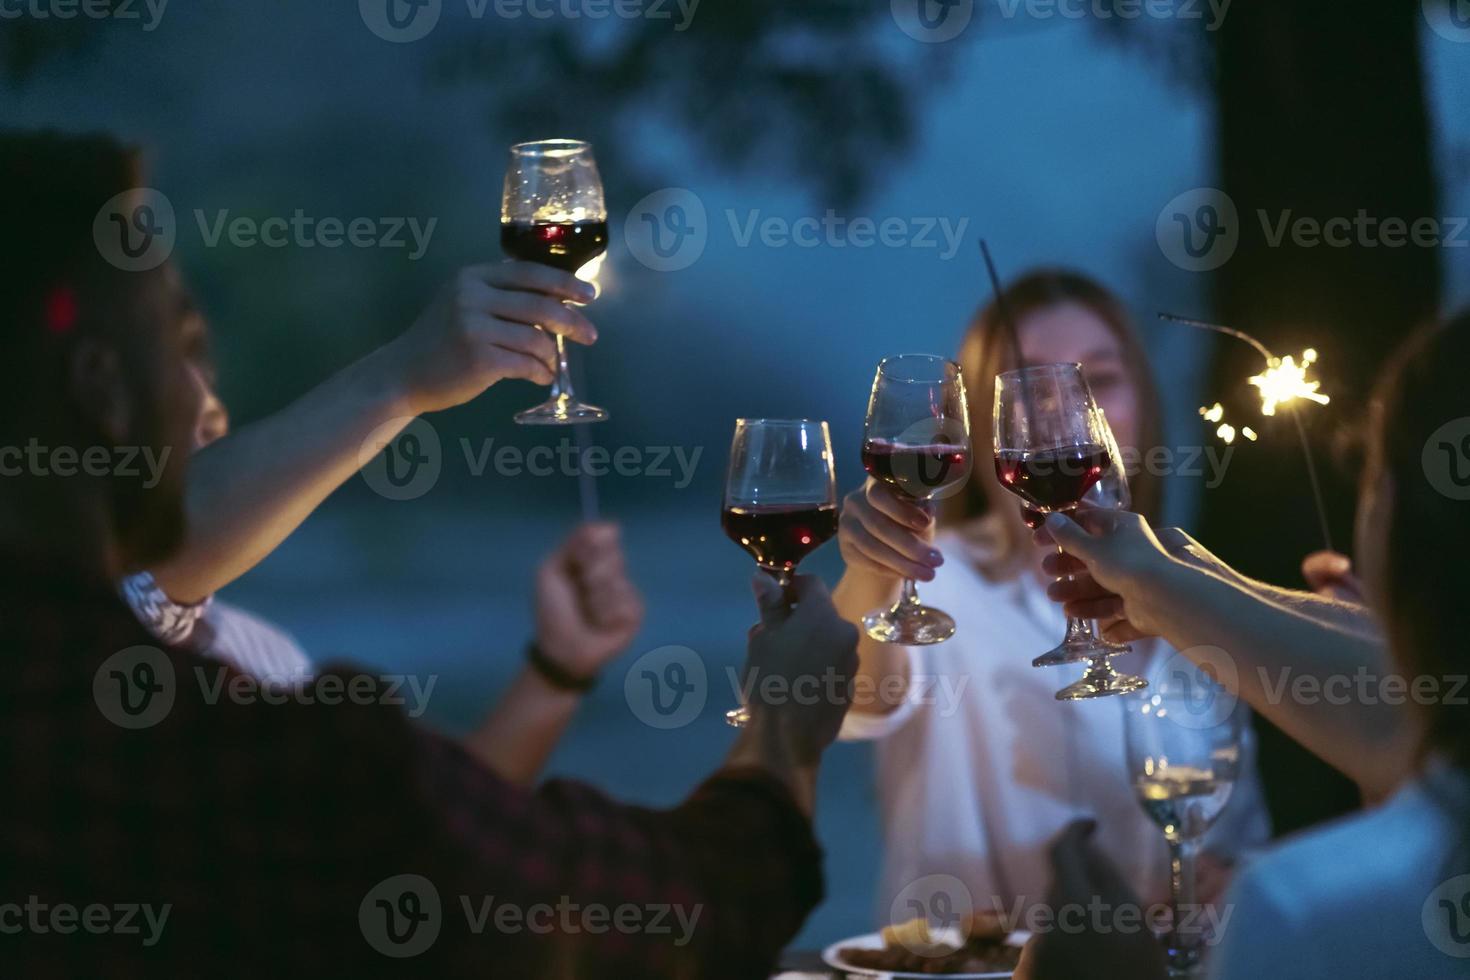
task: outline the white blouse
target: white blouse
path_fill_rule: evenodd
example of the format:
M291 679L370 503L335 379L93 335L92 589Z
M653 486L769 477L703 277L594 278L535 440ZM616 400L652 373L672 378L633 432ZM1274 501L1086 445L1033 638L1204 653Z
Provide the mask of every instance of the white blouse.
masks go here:
M954 616L958 633L946 643L910 649L909 699L885 716L849 712L841 734L844 739L876 739L877 788L886 844L876 912L881 923L912 917L909 900L936 876L951 876L964 883L974 908L1026 909L1043 902L1050 880L1049 843L1072 820L1088 816L1099 823L1094 839L1117 864L1138 895L1148 903L1167 893L1167 847L1161 832L1136 802L1127 766L1121 697L1058 703L1054 693L1083 675L1085 664L1038 669L1029 662L1062 640L1066 618L1033 575L991 583L966 559L967 545L955 532L941 532L937 544L947 558L932 583L920 583L920 599ZM1223 814L1207 839L1207 849L1225 857L1267 840L1269 826L1255 768L1254 741L1248 734L1237 784ZM1169 649L1157 640L1113 661L1120 672L1138 673L1168 658Z

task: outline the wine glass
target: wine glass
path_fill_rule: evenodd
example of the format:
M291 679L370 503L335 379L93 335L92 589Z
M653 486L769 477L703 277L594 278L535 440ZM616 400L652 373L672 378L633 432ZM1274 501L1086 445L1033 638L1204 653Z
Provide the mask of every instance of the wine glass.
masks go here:
M1197 976L1205 937L1198 926L1195 865L1201 841L1228 802L1241 763L1242 710L1210 674L1180 657L1171 658L1168 676L1156 677L1152 689L1130 695L1125 703L1125 734L1128 763L1137 798L1148 816L1162 828L1170 850L1173 927L1165 944L1171 978ZM1227 706L1228 712L1199 710L1201 705Z
M608 245L607 213L601 180L590 143L576 140L556 139L512 145L504 184L501 221L501 249L512 258L551 266L591 280ZM516 414L518 424L557 425L602 421L608 418L606 410L580 402L573 389L564 337L555 334L558 367L548 401Z
M838 526L836 487L829 429L826 421L763 419L737 419L731 447L721 521L726 536L746 550L784 589L789 587L796 567L807 555L836 534ZM726 721L734 727L744 727L750 716L745 706L727 712Z
M1022 499L1026 521L1037 527L1048 513L1074 511L1088 491L1114 466L1108 447L1109 433L1078 363L1034 365L997 375L993 415L996 474L1002 486ZM1071 619L1062 643L1033 661L1034 666L1052 666L1122 651L1100 639L1087 621Z
M959 490L969 478L972 458L967 400L959 364L934 355L910 354L886 358L878 365L867 412L862 460L868 475L889 485L933 516L936 500ZM909 645L927 645L942 642L953 636L957 625L947 613L920 603L914 580L905 578L899 600L890 608L871 611L862 620L867 635L876 641Z
M1131 652L1131 646L1104 641L1098 634L1096 621L1084 621L1073 618L1068 621L1068 642L1079 636L1083 642L1073 642L1067 651L1068 663L1072 659L1086 659L1090 666L1085 676L1056 694L1057 700L1081 700L1127 693L1148 687L1148 682L1141 677L1115 672L1109 657ZM1098 480L1084 497L1084 501L1093 507L1116 510L1128 510L1132 504L1126 469L1115 437L1102 409L1096 410L1098 424L1110 462ZM1038 666L1050 665L1054 660L1042 664L1052 655L1044 655L1032 664ZM1087 651L1079 656L1078 649Z

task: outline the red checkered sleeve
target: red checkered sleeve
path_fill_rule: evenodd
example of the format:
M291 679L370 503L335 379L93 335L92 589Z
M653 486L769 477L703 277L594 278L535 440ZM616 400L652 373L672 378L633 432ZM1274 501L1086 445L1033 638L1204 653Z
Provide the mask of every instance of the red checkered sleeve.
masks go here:
M500 946L497 956L524 957L525 976L676 978L766 978L778 955L822 896L821 853L808 822L782 784L759 770L725 770L703 783L682 805L667 811L621 804L583 783L552 780L530 795L486 772L456 744L433 735L419 734L424 760L419 769L426 815L438 825L436 847L456 857L444 874L453 891L473 898L448 941L455 964L481 961L488 945Z

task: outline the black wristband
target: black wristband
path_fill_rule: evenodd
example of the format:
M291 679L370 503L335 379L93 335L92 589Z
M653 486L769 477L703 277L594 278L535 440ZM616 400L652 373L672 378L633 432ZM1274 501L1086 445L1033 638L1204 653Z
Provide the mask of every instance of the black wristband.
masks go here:
M579 693L585 693L593 689L598 681L598 675L584 678L574 675L548 657L534 640L528 644L526 651L527 660L540 676L558 690Z

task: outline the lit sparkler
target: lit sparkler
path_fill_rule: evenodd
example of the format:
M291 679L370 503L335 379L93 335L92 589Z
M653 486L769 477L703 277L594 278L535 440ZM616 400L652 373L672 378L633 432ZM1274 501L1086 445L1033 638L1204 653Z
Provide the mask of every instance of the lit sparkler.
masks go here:
M1318 359L1318 352L1311 347L1304 351L1299 362L1290 355L1278 357L1256 338L1235 328L1160 312L1161 319L1223 334L1247 343L1261 355L1267 364L1260 374L1247 379L1249 384L1257 388L1262 400L1261 414L1274 417L1279 406L1292 407L1303 400L1323 405L1330 403L1330 397L1319 390L1321 381L1308 379L1308 372ZM1320 526L1327 549L1334 551L1313 455L1298 413L1292 410L1291 416L1295 424L1304 454ZM1217 425L1215 435L1227 444L1233 444L1237 434L1236 427L1225 421L1223 406L1217 402L1213 406L1199 408L1200 415L1206 421ZM1258 435L1248 426L1241 426L1238 433L1253 443Z

